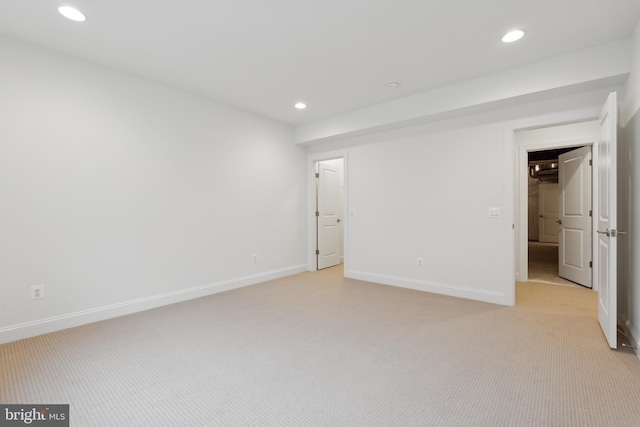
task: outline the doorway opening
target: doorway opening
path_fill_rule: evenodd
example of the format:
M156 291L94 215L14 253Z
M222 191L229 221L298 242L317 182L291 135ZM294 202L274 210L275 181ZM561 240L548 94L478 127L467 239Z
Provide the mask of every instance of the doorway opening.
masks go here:
M338 266L344 262L344 232L345 220L344 209L345 189L344 157L314 162L315 191L315 270L320 270L332 267Z
M593 280L593 225L592 220L598 207L593 202L598 200L592 177L597 160L594 151L599 135L599 122L595 120L513 131L514 139L518 148L516 165L518 202L516 208L520 226L516 239L516 280L520 282L534 281L569 286L583 286L597 290L597 280ZM564 184L560 183L561 177L565 180ZM579 219L580 225L574 222ZM566 187L561 191L562 184Z
M512 226L516 230L515 247L516 245L515 280L521 282L528 282L527 221L527 175L522 172L528 169L528 152L554 148L588 146L592 147L594 177L592 192L592 230L591 234L593 263L592 278L593 290L597 292L597 318L608 344L613 349L617 348L618 294L618 228L618 147L618 112L617 93L611 92L600 109L596 120L579 122L580 118L590 117L585 111L543 118L536 123L515 124L509 128L508 144L516 144L515 176L517 182L515 194L516 220ZM516 282L506 296L514 305ZM555 123L572 123L570 124L544 128ZM542 132L527 136L527 132ZM622 260L629 256L625 253Z
M592 222L592 160L591 145L579 147L567 147L528 152L528 194L527 198L528 238L527 250L528 254L528 281L563 286L592 288L592 244L591 240Z

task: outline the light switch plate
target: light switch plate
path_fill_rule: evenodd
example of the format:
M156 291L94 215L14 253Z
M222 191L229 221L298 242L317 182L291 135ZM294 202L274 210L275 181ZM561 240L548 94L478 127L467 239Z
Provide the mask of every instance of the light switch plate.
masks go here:
M36 300L44 298L44 285L34 285L36 286L31 286L30 291L31 300Z

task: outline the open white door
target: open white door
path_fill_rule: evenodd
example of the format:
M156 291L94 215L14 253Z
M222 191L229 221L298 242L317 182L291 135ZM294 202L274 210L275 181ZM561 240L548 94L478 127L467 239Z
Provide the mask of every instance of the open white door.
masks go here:
M538 205L539 209L539 241L543 242L558 243L559 235L559 229L558 224L559 214L558 183L540 183L538 187L539 201Z
M317 269L323 269L340 264L340 249L342 244L341 231L341 190L340 167L336 162L319 162L317 177L318 181L317 194L317 247Z
M611 348L617 348L617 333L616 329L617 315L617 204L617 100L616 93L611 93L600 115L600 135L598 141L597 175L598 205L596 262L594 266L594 273L597 278L599 287L598 298L598 319L605 336Z
M559 155L558 183L559 187L559 251L558 255L559 267L559 276L587 287L592 288L592 271L590 264L592 257L592 184L591 161L592 155L590 146L587 146Z

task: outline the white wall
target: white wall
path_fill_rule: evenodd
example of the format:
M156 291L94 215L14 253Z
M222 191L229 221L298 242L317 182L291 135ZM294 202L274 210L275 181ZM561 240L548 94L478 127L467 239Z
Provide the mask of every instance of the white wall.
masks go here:
M621 123L624 127L640 109L640 21L639 21L631 38L631 60L630 69L631 71L626 83L625 90L625 97L621 110Z
M346 276L376 282L509 305L513 302L514 276L514 223L515 188L513 129L524 128L513 123L535 123L572 118L593 119L611 89L580 94L456 119L319 144L308 148L309 156L320 156L323 151L342 150L348 155L347 176L347 212L353 211L355 215L347 217ZM502 217L495 220L489 217L489 207L501 207ZM422 268L415 266L418 256L425 260Z
M353 209L354 216L350 217L349 276L385 283L400 284L420 289L497 302L501 301L504 283L503 260L509 256L504 245L506 229L504 225L508 218L489 219L489 207L505 207L502 125L492 124L439 133L391 139L384 143L356 147L349 151L349 209ZM416 267L417 257L425 259L423 268Z
M622 301L623 309L626 314L626 325L634 345L640 348L640 265L638 261L640 257L640 205L640 149L640 23L639 21L632 38L632 60L631 73L626 86L625 101L621 110L622 123L624 127L624 144L622 148L623 154L620 158L626 168L626 173L622 178L626 192L626 196L623 200L627 200L626 213L626 224L620 224L626 227L629 233L627 237L621 236L620 241L628 246L629 255L627 267L625 273L628 278L627 288L622 290L625 301Z
M6 38L0 38L0 204L0 342L168 303L306 270L305 205L305 154L294 142L290 127L175 90ZM44 283L46 299L30 302L29 287ZM258 263L253 263L253 254L258 254Z

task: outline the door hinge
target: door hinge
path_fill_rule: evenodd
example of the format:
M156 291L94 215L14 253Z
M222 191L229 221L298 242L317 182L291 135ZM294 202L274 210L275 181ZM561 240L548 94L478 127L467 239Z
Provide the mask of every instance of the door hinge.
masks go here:
M320 251L319 253L319 250L316 250L316 255L319 255Z
M593 263L591 260L589 263L589 267L592 268L593 267Z
M319 217L319 211L316 211L316 217Z
M591 210L589 210L589 216L592 217L593 215L593 211Z
M589 163L589 165L592 166L592 161L590 158Z
M315 173L315 178L319 178L320 174L319 176L319 173Z

